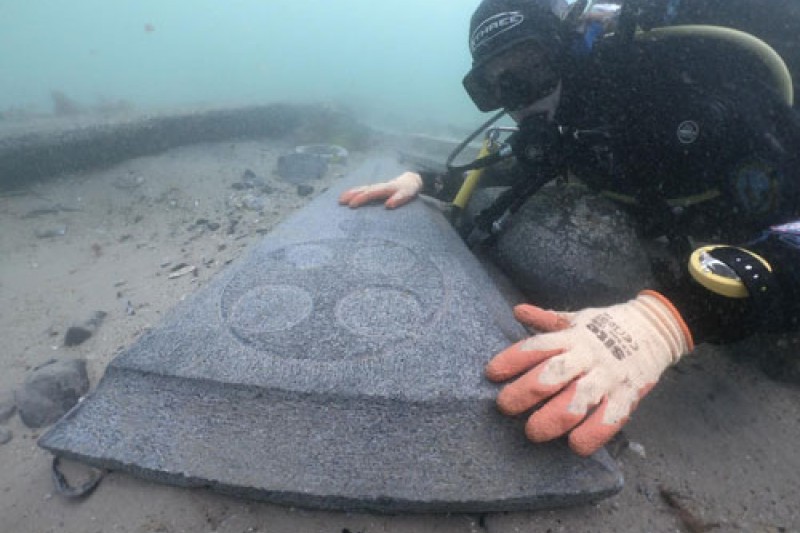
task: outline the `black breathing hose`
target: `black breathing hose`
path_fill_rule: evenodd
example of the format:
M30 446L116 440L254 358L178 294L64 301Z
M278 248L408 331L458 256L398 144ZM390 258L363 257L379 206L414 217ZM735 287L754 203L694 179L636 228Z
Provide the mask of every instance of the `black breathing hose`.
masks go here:
M460 166L455 166L451 164L455 159L464 149L472 141L486 129L499 119L499 118L507 112L503 109L491 117L457 146L449 156L446 162L446 166L449 173L459 173L484 167L495 163L504 157L496 153L482 158L477 159L468 164Z

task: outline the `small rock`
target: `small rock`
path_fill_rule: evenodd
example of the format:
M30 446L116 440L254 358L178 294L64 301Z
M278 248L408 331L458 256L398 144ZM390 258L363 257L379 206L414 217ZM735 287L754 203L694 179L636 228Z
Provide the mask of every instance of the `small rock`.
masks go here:
M308 145L297 146L294 150L298 153L316 155L330 163L344 165L346 166L349 154L347 150L343 147L331 144L312 144Z
M114 180L113 185L116 188L122 190L132 190L137 188L141 186L145 181L143 177L139 176L130 173L124 176L121 176Z
M641 458L646 458L646 451L644 446L640 443L633 441L629 441L628 445L628 449L635 454Z
M208 219L202 218L196 221L193 227L200 228L204 227L211 231L215 231L220 228L220 224L216 222L209 221ZM189 228L190 230L193 228Z
M297 194L302 197L308 196L308 195L312 194L314 190L313 186L305 184L301 184L297 186Z
M95 311L91 317L81 326L73 326L68 328L65 334L64 345L68 347L80 345L92 336L99 328L107 315L106 311Z
M72 326L67 329L64 339L64 346L70 347L80 345L91 337L92 333L89 329L79 326Z
M253 211L262 211L265 207L265 203L264 199L254 195L246 195L242 200L243 206L247 209Z
M12 431L8 428L0 426L0 445L3 445L9 442L13 437Z
M86 361L82 359L69 359L71 360L54 361L38 368L29 374L22 386L15 391L15 400L22 421L30 428L37 428L46 426L55 422L75 405L83 395L89 391L89 381L86 369Z
M55 238L60 237L66 235L67 231L67 225L62 225L57 227L52 228L40 229L35 231L35 236L40 239Z
M251 170L247 169L244 173L242 177L242 184L247 188L255 188L262 187L267 184L264 179L258 176Z
M185 275L190 274L197 276L197 267L193 265L186 265L181 268L177 269L173 269L173 271L168 275L168 279L174 279Z

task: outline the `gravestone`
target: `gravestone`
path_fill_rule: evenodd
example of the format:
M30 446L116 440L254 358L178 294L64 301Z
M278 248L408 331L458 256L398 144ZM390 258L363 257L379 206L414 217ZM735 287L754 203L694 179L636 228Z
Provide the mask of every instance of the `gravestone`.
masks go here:
M337 205L336 196L347 187L391 177L402 169L391 159L376 157L282 223L246 256L221 273L111 362L95 391L44 434L38 444L57 455L161 482L191 487L204 486L230 494L302 507L389 512L480 512L555 507L590 502L616 493L622 486L621 473L604 450L587 459L573 455L562 441L535 446L524 438L523 421L502 416L493 404L498 388L483 377L483 368L492 355L525 335L492 278L459 239L442 214L422 200L397 210L386 210L379 204L354 210Z

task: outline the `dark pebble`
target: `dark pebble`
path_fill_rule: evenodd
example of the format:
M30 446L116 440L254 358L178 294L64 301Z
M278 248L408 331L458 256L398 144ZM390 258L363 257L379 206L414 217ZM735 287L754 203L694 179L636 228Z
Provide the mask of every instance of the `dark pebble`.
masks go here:
M72 326L66 331L64 339L64 345L70 347L80 345L92 336L92 332L85 328L78 326Z
M314 190L313 186L305 184L301 184L297 186L297 193L299 196L304 197L310 195Z
M219 229L220 228L220 224L215 222L208 222L206 225L207 228L211 231L215 231Z

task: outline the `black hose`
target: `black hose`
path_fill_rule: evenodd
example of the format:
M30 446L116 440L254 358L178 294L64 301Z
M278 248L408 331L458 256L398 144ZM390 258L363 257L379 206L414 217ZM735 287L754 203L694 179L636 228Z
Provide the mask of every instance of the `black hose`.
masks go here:
M446 161L448 172L453 173L458 173L490 165L500 159L499 157L490 162L483 161L493 156L489 156L476 160L469 164L461 166L453 166L452 162L464 149L472 141L482 132L500 118L506 111L502 109L494 115L471 134L455 148ZM479 162L484 162L481 164L475 165Z

